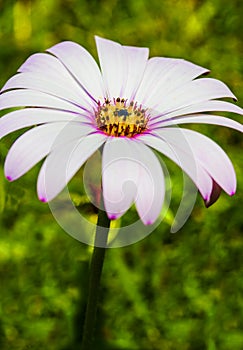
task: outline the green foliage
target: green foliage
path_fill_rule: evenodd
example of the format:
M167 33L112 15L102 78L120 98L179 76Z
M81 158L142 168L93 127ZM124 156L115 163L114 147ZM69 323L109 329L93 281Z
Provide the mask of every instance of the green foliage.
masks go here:
M179 203L181 192L181 175L179 169L170 162L166 162L172 177L172 201L170 215L149 237L131 246L108 251L103 275L95 349L152 350L239 350L243 348L243 281L242 277L243 225L242 207L243 191L243 181L241 172L243 161L241 135L225 128L197 126L197 129L214 138L227 152L233 161L238 179L238 192L232 199L223 194L219 201L211 208L205 209L199 197L189 220L179 233L171 234L169 225ZM151 56L181 57L211 69L213 77L221 79L230 86L237 96L243 102L242 21L243 1L209 0L170 1L144 0L90 0L65 0L15 1L0 1L0 86L4 83L30 54L41 51L62 40L73 40L83 45L97 58L93 38L95 34L118 41L124 44L150 47ZM68 236L56 223L47 205L38 202L35 192L35 184L38 171L37 166L22 178L10 184L5 180L0 169L0 278L1 282L0 301L0 349L24 350L31 349L65 350L78 349L86 298L87 274L91 249ZM1 170L8 149L18 133L1 140ZM76 179L76 197L81 196L79 179ZM93 215L92 208L88 208L88 215ZM135 215L131 209L129 216Z

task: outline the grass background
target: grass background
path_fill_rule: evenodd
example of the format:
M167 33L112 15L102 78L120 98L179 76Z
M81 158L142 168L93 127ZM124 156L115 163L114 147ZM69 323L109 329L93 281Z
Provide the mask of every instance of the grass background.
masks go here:
M232 159L238 177L238 192L231 198L223 194L217 203L207 210L199 197L190 218L184 227L175 234L170 234L170 222L168 218L147 238L131 246L108 251L103 274L95 349L154 350L243 350L243 265L242 261L243 243L243 220L242 211L243 183L242 170L243 160L241 134L227 129L211 126L197 126L197 129L210 136L224 148ZM223 80L238 97L241 105L243 100L243 61L242 24L243 2L239 0L190 0L186 1L152 0L128 0L118 1L72 0L6 1L0 0L0 86L10 77L30 54L42 51L61 40L72 40L81 44L97 57L93 35L99 35L129 45L150 47L150 56L182 57L212 70L211 76ZM47 205L40 203L35 195L35 186L39 165L16 182L10 184L4 179L2 171L4 159L11 144L20 133L15 133L2 140L0 146L0 207L1 215L0 230L0 348L4 350L72 350L80 349L80 337L86 297L87 273L91 248L75 240L64 232L54 220ZM167 162L172 180L172 199L170 216L174 215L181 196L181 171L171 162ZM82 186L76 178L73 188L78 193ZM129 220L129 213L123 220Z

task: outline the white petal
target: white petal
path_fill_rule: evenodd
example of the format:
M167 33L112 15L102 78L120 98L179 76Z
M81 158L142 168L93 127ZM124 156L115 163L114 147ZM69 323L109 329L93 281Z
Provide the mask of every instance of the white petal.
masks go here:
M136 95L136 100L148 107L152 106L152 102L158 93L162 101L169 92L177 88L199 76L208 72L208 70L204 68L187 61L180 59L176 59L160 57L155 57L148 60L142 83L141 84Z
M50 48L48 51L55 55L64 65L68 70L75 78L80 85L90 97L96 100L104 97L104 87L103 89L101 74L97 64L94 59L86 49L76 43L67 41L58 44Z
M83 109L92 109L93 106L95 106L94 102L90 99L76 83L73 79L71 75L67 78L63 79L60 75L58 78L52 78L46 74L40 73L19 73L8 80L0 92L11 89L18 89L23 88L41 92L52 95L75 104Z
M18 138L12 146L9 151L6 158L5 165L5 173L6 177L10 180L14 180L18 178L24 174L48 154L54 141L57 136L66 125L68 123L63 123L58 123L39 126L28 131Z
M111 219L119 218L121 216L127 211L135 199L137 188L137 183L139 175L139 163L134 160L134 155L133 142L124 138L111 138L106 143L103 150L102 159L102 182L104 202L105 208L108 215Z
M60 78L60 77L69 79L70 78L70 74L60 61L57 58L50 54L46 53L38 53L31 55L21 66L18 70L18 72L25 73L30 73L30 72L34 73L38 73L49 76L49 77L54 78Z
M181 59L175 59L175 65L173 69L170 73L170 78L167 78L166 83L167 87L167 91L172 91L172 90L185 84L204 74L210 73L209 72L209 70L205 68L188 61Z
M165 184L163 172L160 164L158 160L153 151L152 151L146 146L142 143L137 143L137 159L139 159L140 164L140 170L137 189L138 193L135 202L139 215L142 220L144 224L153 224L158 217L161 211L164 200L165 192Z
M14 90L6 92L0 94L0 110L15 107L34 107L32 106L39 107L53 108L57 109L62 110L79 113L83 113L81 108L73 104L58 98L38 91L34 91L25 89L18 90Z
M129 101L134 100L135 94L142 79L148 58L149 50L146 48L140 48L128 46L123 46L113 41L97 37L96 38L96 43L103 76L109 98L112 99L118 97L124 98Z
M221 116L199 114L195 115L190 115L179 118L174 118L171 120L166 121L158 123L153 125L153 130L156 130L166 126L170 126L175 125L190 123L203 123L208 124L219 125L227 127L243 132L243 125L231 119Z
M0 139L6 135L14 131L18 130L22 128L45 123L66 121L67 122L69 121L88 124L89 120L88 116L58 110L39 108L26 108L11 112L1 118L0 119Z
M179 108L187 107L193 104L204 102L208 100L227 97L235 99L237 98L234 95L226 85L222 82L218 80L210 78L201 78L188 83L177 89L172 91L162 98L159 90L153 101L150 101L149 107L159 111L163 111L164 114Z
M25 73L30 73L34 75L36 74L40 74L51 79L55 81L62 82L61 85L66 86L64 85L72 86L73 91L77 94L82 96L82 100L86 98L91 104L91 100L84 91L84 90L72 75L62 63L59 59L48 53L38 53L29 57L23 64L19 69L18 72Z
M119 44L110 40L105 39L95 36L96 44L98 52L99 60L101 67L103 78L108 95L107 97L111 99L118 97L126 97L121 95L125 87L128 74L128 69L126 56L122 46Z
M89 157L103 144L107 137L106 135L100 134L92 134L80 139L72 141L68 143L64 143L59 147L54 149L46 159L41 169L38 177L37 188L38 195L41 201L47 202L51 200L59 194L70 180Z
M189 145L184 138L179 139L176 144L169 141L165 139L160 138L158 134L155 133L155 135L147 134L140 135L139 139L145 143L149 146L155 149L169 158L175 162L192 180L195 184L199 190L203 198L206 200L209 198L212 190L212 181L210 177L198 161L194 156L191 149Z
M190 149L193 156L191 161L199 161L201 165L205 170L215 181L224 191L230 195L234 194L236 190L236 178L233 166L231 162L225 152L213 141L209 138L197 132L191 130L179 128L171 128L170 127L157 130L157 134L167 142L173 145L177 148L181 146L182 143L187 143Z
M139 215L145 224L152 224L157 218L161 210L164 198L164 194L165 190L163 173L159 162L151 150L138 141L125 139L113 138L106 143L103 152L103 165L102 176L104 203L109 217L113 219L119 217L125 213L134 201L136 205Z
M8 153L5 163L5 175L10 180L15 180L24 174L49 153L52 149L57 148L62 144L66 144L75 139L79 139L92 131L90 127L81 124L69 122L58 122L56 123L52 123L39 126L28 131L18 138L12 146Z
M120 96L131 101L135 99L135 95L139 85L143 77L144 72L149 54L149 50L146 48L140 48L134 47L124 46L122 47L125 52L125 55L127 62L123 64L127 64L127 79L126 84L123 91L122 90Z
M179 117L185 115L198 113L203 112L211 112L215 111L220 112L218 111L230 112L239 114L243 115L243 109L238 106L228 102L223 101L211 100L209 101L205 101L201 103L195 104L190 105L186 107L180 108L165 114L154 113L155 117L151 118L150 121L150 125L161 121L162 123L167 120L171 120L172 118Z
M168 58L160 57L155 57L148 60L144 74L143 79L136 94L135 100L142 104L147 106L147 101L148 99L151 95L152 94L157 91L157 85L158 85L160 81L166 74L166 73L174 67L175 61L176 60Z

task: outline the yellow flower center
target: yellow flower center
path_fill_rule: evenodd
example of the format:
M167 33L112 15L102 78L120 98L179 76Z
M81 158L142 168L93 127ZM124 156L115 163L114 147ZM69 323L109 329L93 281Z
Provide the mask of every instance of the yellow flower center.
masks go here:
M143 133L146 130L149 117L146 113L147 111L140 106L133 102L133 101L127 104L127 101L123 99L118 98L111 101L106 99L104 103L102 104L99 102L97 111L95 113L96 121L98 128L108 135L117 137L124 136L129 137L133 137L134 135Z

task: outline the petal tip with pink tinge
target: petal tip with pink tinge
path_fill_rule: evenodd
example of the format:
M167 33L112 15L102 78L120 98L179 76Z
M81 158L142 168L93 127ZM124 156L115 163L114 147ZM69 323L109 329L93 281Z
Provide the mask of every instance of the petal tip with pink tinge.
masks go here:
M110 214L108 214L109 219L112 220L116 220L118 217L118 215Z
M147 220L145 223L145 225L152 225L154 222L150 220Z

